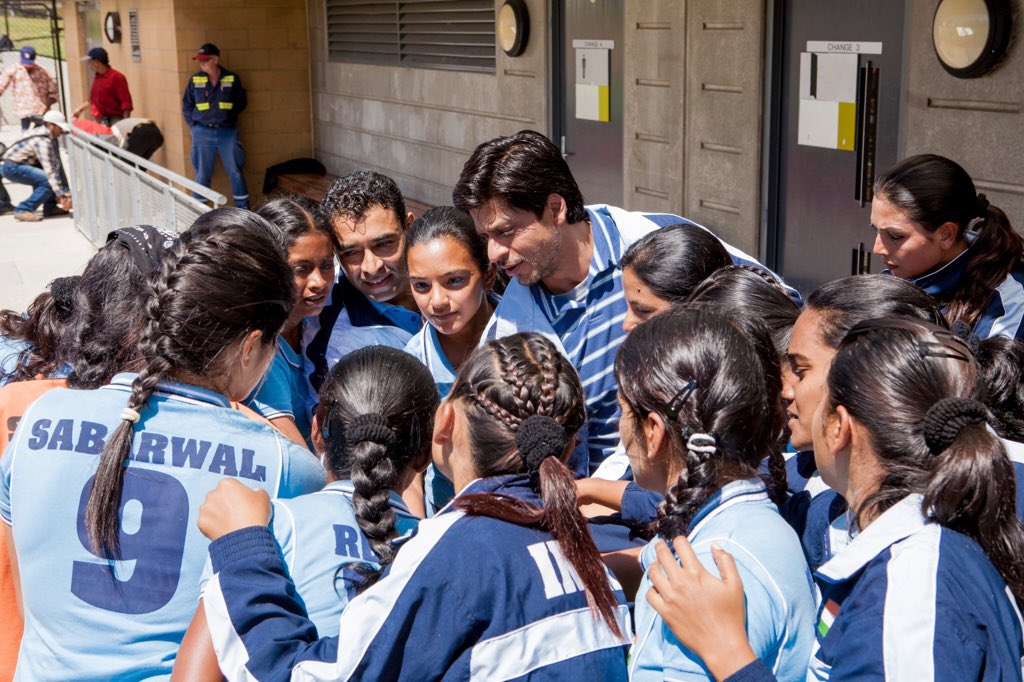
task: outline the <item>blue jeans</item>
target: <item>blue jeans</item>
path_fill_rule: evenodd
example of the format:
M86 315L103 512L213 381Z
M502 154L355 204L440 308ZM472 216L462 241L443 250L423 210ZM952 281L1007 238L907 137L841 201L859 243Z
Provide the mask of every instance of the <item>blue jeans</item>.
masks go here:
M200 125L193 125L191 129L192 137L191 162L196 170L195 182L209 188L217 157L219 156L229 177L234 202L237 207L249 208L249 200L246 184L241 169L244 164L244 155L237 139L237 128L210 128ZM192 195L201 199L197 194Z
M3 178L16 183L29 185L33 187L33 192L27 199L16 206L15 211L34 212L39 205L45 203L47 208L56 208L55 196L45 172L40 168L25 164L17 164L5 161L0 166L0 174Z

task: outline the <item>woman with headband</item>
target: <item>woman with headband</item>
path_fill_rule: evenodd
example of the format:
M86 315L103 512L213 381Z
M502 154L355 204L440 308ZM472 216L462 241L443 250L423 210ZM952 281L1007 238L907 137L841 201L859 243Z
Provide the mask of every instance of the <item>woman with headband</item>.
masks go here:
M941 303L948 322L963 321L982 339L993 336L1024 337L1024 240L1012 227L1005 213L978 193L969 175L957 163L937 155L926 154L906 158L875 181L870 223L877 232L874 249L891 275L910 280Z
M1024 600L1024 530L1014 508L1014 470L1002 443L989 426L991 413L979 400L983 393L976 364L967 345L940 327L907 318L889 318L858 323L846 336L831 364L826 394L818 405L813 436L815 453L823 479L849 501L856 536L848 546L815 573L820 592L816 651L809 663L808 679L1020 680L1023 653L1020 603ZM654 586L648 600L683 641L700 653L717 679L756 681L774 677L752 653L744 633L741 579L725 551L715 556L725 581L718 580L695 563L685 538L674 544L684 568L679 568L665 544L658 547L659 561L649 572Z

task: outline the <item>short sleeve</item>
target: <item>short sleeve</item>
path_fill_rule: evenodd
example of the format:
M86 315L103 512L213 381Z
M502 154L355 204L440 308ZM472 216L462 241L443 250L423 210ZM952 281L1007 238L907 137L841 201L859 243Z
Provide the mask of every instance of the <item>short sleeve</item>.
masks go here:
M270 420L286 416L294 418L295 412L292 403L292 395L286 368L281 365L285 364L277 353L263 383L255 393L243 403L252 408L263 417Z
M282 474L280 487L277 496L283 498L291 498L322 489L326 483L325 471L318 458L309 451L282 437L278 437L282 450Z
M13 455L13 449L10 445L7 450L0 459L0 516L9 526L12 522L11 499L10 488L14 456Z

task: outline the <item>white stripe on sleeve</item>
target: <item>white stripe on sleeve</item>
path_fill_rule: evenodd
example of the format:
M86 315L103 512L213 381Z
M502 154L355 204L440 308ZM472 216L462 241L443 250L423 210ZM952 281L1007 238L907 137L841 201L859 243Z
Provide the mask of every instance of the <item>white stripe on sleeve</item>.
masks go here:
M917 682L927 682L935 679L934 653L936 617L937 578L941 531L941 526L933 524L917 532L910 538L891 547L891 557L886 566L887 583L883 619L883 661L886 680L913 680Z

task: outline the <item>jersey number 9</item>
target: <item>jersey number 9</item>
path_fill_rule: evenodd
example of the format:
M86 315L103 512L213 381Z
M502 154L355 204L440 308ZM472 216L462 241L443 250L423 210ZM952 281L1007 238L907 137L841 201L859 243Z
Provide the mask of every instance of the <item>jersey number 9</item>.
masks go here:
M116 559L104 556L97 557L107 563L73 561L71 592L89 604L110 611L131 614L151 613L165 606L176 592L181 570L189 513L188 497L185 488L177 479L165 473L139 468L127 468L125 476L120 509L121 526L119 532L120 557ZM82 491L78 516L78 535L83 546L92 552L89 534L84 524L87 504L95 477L91 477ZM125 511L129 506L134 507L127 518Z

